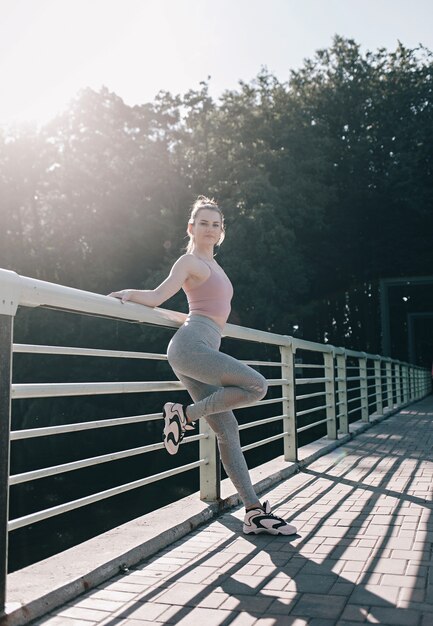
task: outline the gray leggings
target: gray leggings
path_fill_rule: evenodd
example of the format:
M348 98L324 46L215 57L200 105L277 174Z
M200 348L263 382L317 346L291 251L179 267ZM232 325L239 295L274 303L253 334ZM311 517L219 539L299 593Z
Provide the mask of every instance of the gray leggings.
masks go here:
M226 354L219 352L221 340L221 330L215 322L205 316L191 315L173 337L168 347L167 358L177 377L184 385L195 402L188 407L188 415L192 421L204 417L216 434L222 463L227 474L233 483L246 507L256 504L258 499L253 487L240 443L238 423L231 409L247 406L263 398L267 391L267 380L256 371Z

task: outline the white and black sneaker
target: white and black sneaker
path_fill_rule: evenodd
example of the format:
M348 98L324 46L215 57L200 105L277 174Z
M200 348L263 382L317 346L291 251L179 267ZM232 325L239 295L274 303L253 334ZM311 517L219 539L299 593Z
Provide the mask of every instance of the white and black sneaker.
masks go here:
M179 445L184 437L185 431L188 430L194 430L194 425L188 424L185 413L186 407L179 403L173 403L169 402L164 405L163 410L163 415L165 423L163 434L163 442L166 449L169 454L173 455L177 453Z
M268 501L265 501L262 506L247 511L244 518L243 530L244 534L262 534L262 533L274 535L289 535L296 534L297 530L294 526L289 524L283 519L272 514L270 505Z

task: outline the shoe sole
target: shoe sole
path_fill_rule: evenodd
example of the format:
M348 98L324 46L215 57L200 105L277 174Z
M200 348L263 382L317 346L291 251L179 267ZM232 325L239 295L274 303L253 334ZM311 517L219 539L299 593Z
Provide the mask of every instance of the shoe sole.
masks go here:
M283 533L277 530L273 529L260 529L256 531L243 531L243 534L248 535L255 535L264 534L278 536L276 535L285 536L289 536L297 534L296 530L290 533Z
M173 429L173 425L170 420L174 413L172 413L170 408L166 409L167 405L164 405L163 410L163 415L165 423L163 433L163 440L164 446L167 452L171 455L175 455L178 451L179 443L176 443L175 435Z
M288 536L292 535L297 534L297 529L293 525L286 523L286 526L264 528L264 527L253 528L249 531L250 526L243 524L243 533L247 535L255 535L264 534L275 535ZM282 532L281 528L290 529L292 532Z

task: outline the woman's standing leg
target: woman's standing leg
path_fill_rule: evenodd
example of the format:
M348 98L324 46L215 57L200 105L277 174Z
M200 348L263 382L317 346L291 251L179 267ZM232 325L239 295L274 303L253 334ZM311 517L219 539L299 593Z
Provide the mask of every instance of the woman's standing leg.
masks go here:
M222 463L226 472L239 494L246 508L254 505L258 502L258 498L253 487L245 458L241 449L238 423L232 411L225 411L205 418L216 435ZM217 388L207 384L200 382L176 372L176 375L186 388L194 401L197 402L215 392Z

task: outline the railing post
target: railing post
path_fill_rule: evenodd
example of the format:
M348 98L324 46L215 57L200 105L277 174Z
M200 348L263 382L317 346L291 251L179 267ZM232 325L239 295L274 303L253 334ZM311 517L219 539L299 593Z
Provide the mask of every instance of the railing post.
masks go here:
M403 368L403 401L405 404L408 403L409 399L409 367L406 363L402 366Z
M414 393L414 369L415 369L413 365L409 365L409 397L411 402L414 398L415 394Z
M427 381L423 370L421 370L421 384L422 394L424 397L427 391Z
M393 400L393 390L392 367L392 363L389 359L386 363L386 374L387 396L387 409L392 410L394 405Z
M376 412L378 416L383 415L383 405L382 382L382 367L381 363L382 363L380 356L379 356L374 360L375 383L376 407Z
M11 404L12 345L13 337L13 316L0 313L0 615L4 612L6 601L6 589L8 554L8 526L9 504L9 484L10 450Z
M360 389L361 418L365 422L369 421L368 391L367 368L367 359L366 355L359 358L359 367Z
M335 388L334 354L334 351L324 353L324 373L327 380L325 383L326 403L327 433L328 439L337 439L336 403Z
M401 363L396 361L395 366L396 390L396 401L398 407L402 404L402 379L401 370L402 372Z
M414 399L417 400L419 396L419 390L418 385L419 387L418 378L418 373L419 375L418 368L414 366L413 379Z
M208 463L200 466L199 478L200 482L200 499L207 502L213 502L220 499L221 471L221 466L219 452L215 433L205 419L199 419L199 432L208 436L199 440L199 453L201 459L206 458Z
M341 434L349 434L348 406L347 399L347 388L346 357L346 352L336 354L337 367L338 401L339 431Z
M283 406L284 454L284 460L292 462L297 462L298 458L297 432L296 421L296 397L295 374L295 367L294 360L296 349L292 344L287 346L280 346L281 359L282 365L282 379L288 381L282 385Z

